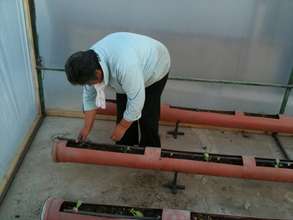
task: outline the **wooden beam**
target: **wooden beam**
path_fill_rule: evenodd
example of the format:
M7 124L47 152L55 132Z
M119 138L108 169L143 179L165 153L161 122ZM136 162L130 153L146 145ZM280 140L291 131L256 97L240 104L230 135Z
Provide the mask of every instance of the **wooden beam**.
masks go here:
M46 109L46 116L59 117L76 118L84 118L84 113L81 111L71 111L59 109ZM96 119L101 120L106 120L115 121L116 119L116 117L111 115L98 115L97 113L96 118Z
M27 43L29 50L30 60L32 73L33 79L34 88L36 99L36 105L38 114L41 114L41 105L39 87L38 76L36 68L36 58L34 44L32 29L31 22L31 18L29 5L28 0L22 0L23 4L24 14L25 25L26 29Z

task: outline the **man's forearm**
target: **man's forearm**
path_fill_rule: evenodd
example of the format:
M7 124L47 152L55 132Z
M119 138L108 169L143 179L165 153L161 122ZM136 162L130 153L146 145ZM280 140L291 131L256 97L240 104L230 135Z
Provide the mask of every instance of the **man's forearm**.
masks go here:
M121 126L126 129L128 129L131 125L133 122L129 121L128 121L123 118L119 123L120 125Z
M113 133L112 134L111 138L115 141L120 141L121 139L124 135L127 130L131 125L133 122L125 120L126 119L122 119L117 125Z
M84 128L88 130L89 131L90 131L92 127L95 120L96 113L96 109L89 111L85 111L84 126Z

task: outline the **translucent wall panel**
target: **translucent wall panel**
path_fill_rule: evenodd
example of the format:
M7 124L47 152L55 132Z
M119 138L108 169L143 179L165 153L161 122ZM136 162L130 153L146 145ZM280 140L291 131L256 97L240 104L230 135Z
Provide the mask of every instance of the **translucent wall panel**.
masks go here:
M4 176L12 159L15 157L20 145L32 124L37 114L36 99L35 95L28 47L25 27L22 1L14 0L1 0L0 3L0 84L0 140L0 183Z
M273 82L287 82L293 59L293 29L291 25L293 18L293 1L288 0L180 0L75 0L37 0L36 4L37 8L38 33L40 38L40 47L45 66L62 67L67 56L77 50L86 49L97 40L111 32L122 31L130 31L149 35L163 41L170 50L173 62L172 74L175 75L237 80L249 80Z
M180 0L72 0L37 0L36 4L37 14L37 24L41 54L44 66L62 68L67 57L73 52L86 49L95 42L111 32L126 31L145 34L158 39L168 46L171 54L172 62L171 76L198 77L202 78L287 83L290 71L293 65L293 30L292 26L293 14L293 0ZM235 108L246 106L255 111L263 111L278 109L279 101L271 104L270 109L265 105L256 106L252 98L243 104L241 100L242 95L236 91L236 97L234 101ZM227 96L221 96L222 101L208 103L207 107L223 109L229 101L230 94L224 92ZM261 100L266 100L268 94L278 98L280 90L270 89L263 89L267 94L258 94ZM181 105L187 104L203 97L194 95L199 93L195 92L190 94L191 99ZM181 95L179 91L175 98L179 100Z
M187 82L181 82L169 81L167 85L167 89L164 94L166 102L175 105L196 108L220 110L250 112L254 112L268 114L274 114L278 112L281 104L281 100L284 90L282 89L259 87L227 85Z
M78 111L82 110L82 86L73 86L67 81L66 76L64 72L46 71L44 73L44 88L46 108L49 109L65 110ZM115 99L115 93L111 89L107 88L106 93L108 99Z
M210 109L219 110L220 105L222 110L234 110L248 112L255 112L269 114L273 112L278 112L279 108L280 108L283 89L257 88L245 86L223 85L201 83L187 82L180 82L169 80L163 95L162 102L165 103L176 106L182 106L194 108ZM66 79L65 73L59 72L46 71L44 80L46 105L47 109L53 109L79 111L82 109L82 91L80 86L73 86L68 83ZM108 89L106 95L108 99L115 99L115 94L112 90Z

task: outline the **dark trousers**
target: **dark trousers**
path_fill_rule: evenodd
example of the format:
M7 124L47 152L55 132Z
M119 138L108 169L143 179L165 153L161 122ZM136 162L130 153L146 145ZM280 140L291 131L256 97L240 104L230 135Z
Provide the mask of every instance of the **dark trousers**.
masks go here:
M127 145L138 145L142 147L150 146L153 147L161 147L159 132L160 107L161 101L161 96L167 80L168 78L168 73L165 77L150 86L145 88L145 101L144 106L142 110L142 116L138 121L134 121L120 141L116 142L116 144ZM117 114L117 119L116 121L118 124L123 117L123 114L126 108L127 98L126 94L118 94L117 92L116 96ZM139 142L139 127L140 129L141 138Z

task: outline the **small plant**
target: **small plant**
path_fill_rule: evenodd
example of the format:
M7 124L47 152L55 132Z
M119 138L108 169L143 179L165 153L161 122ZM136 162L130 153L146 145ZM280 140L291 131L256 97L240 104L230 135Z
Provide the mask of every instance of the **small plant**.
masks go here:
M130 149L130 148L131 147L127 146L123 148L123 153L127 153Z
M140 217L144 217L143 213L139 211L134 209L133 207L130 211L130 212L133 216Z
M280 159L278 158L276 158L275 162L275 166L273 167L278 168L279 168L281 164L280 163Z
M74 208L73 206L73 210L74 212L78 212L78 210L82 204L83 202L79 200L78 200L75 206Z
M204 159L205 161L209 161L210 157L210 156L208 152L204 152Z

